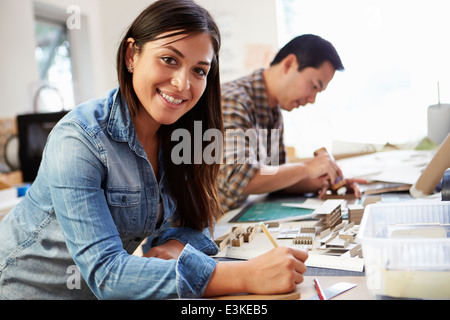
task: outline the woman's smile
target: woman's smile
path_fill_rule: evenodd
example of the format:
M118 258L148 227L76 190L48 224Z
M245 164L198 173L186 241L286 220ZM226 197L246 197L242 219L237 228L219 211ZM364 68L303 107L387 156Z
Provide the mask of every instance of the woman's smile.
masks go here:
M183 103L187 101L187 99L183 99L182 97L168 93L162 92L161 90L157 89L157 92L161 98L162 98L163 102L167 103L169 107L173 108L178 109L182 107Z

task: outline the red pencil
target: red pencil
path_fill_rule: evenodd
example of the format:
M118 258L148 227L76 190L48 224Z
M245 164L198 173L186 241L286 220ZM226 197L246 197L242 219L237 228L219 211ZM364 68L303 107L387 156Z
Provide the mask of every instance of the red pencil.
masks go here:
M319 283L317 278L314 278L314 283L319 296L320 300L326 300L325 294L324 293Z

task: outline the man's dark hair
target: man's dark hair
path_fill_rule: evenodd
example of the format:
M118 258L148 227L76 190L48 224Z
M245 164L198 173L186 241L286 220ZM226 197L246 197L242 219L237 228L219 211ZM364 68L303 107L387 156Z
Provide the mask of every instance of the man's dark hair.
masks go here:
M307 67L319 68L325 61L329 61L337 71L343 71L344 67L336 50L330 42L316 35L308 34L296 37L286 44L278 53L271 63L271 66L277 64L290 54L294 54L297 58L299 66L299 71L300 71Z

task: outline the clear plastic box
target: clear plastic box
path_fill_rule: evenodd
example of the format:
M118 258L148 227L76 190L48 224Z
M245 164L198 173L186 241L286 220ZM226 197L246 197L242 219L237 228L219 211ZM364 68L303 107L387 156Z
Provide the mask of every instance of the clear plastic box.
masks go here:
M401 203L380 203L367 206L360 227L357 237L361 243L365 264L365 269L368 287L376 298L450 299L450 202L426 201L420 202L413 201Z

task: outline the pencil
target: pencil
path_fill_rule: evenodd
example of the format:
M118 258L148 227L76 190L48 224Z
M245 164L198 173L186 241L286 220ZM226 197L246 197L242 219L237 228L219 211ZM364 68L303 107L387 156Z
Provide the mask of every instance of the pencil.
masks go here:
M317 278L314 278L314 283L319 296L320 300L326 300L325 294L324 293L319 283Z
M278 245L276 241L275 240L267 229L264 223L262 222L260 222L259 225L260 226L262 230L266 235L269 239L270 240L274 247L278 247Z

